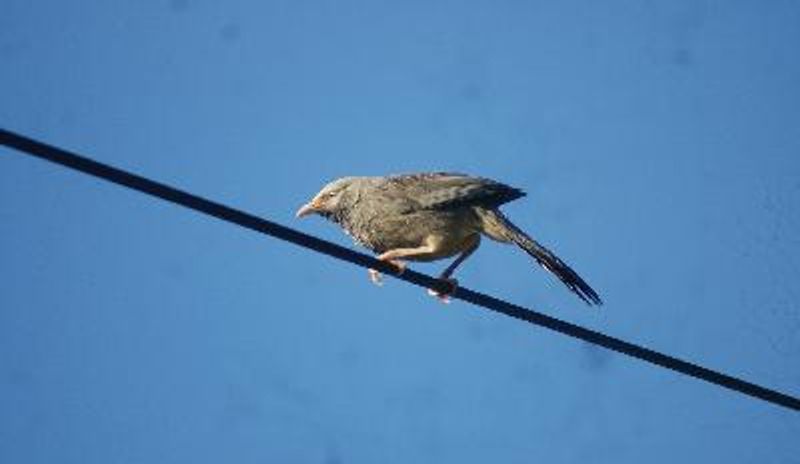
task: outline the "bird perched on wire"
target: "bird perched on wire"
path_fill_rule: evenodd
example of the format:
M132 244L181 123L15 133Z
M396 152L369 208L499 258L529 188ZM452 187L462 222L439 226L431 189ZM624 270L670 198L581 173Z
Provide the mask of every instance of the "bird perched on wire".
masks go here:
M378 254L378 259L393 264L401 274L405 268L405 261L431 261L458 256L438 277L449 282L452 289L448 294L431 293L447 302L447 295L455 290L457 283L451 276L458 266L478 248L482 235L499 242L515 244L531 256L543 267L559 278L568 288L589 305L602 305L602 299L578 274L554 254L509 221L498 208L502 205L526 195L520 190L489 179L453 173L423 173L381 177L344 177L329 183L306 204L297 211L297 218L315 213L338 224L360 244ZM370 278L380 285L381 275L370 268Z

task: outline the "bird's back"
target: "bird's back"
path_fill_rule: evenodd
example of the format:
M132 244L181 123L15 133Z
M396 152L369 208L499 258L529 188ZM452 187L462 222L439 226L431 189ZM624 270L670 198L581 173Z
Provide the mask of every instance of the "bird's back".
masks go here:
M501 205L525 196L524 192L519 189L489 179L454 173L420 173L386 177L382 185L385 195L394 198L401 197L405 199L410 209L444 210L472 206L478 206L490 209L495 209Z

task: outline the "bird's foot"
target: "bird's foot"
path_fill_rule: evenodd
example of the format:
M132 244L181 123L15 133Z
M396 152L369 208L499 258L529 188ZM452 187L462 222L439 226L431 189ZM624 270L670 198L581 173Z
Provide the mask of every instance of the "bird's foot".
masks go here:
M396 275L402 275L405 271L407 266L405 262L398 260L384 260L388 263L392 265L396 268Z
M383 281L381 273L374 269L369 268L368 271L370 279L375 285L381 286L383 285Z
M383 282L382 274L378 271L374 269L368 269L370 279L373 283L379 286L382 286ZM407 266L403 261L397 260L383 260L392 265L396 268L396 275L402 275L404 272Z
M441 303L449 304L451 300L450 297L455 292L458 287L458 280L451 278L441 278L439 279L450 287L444 292L439 292L432 289L428 289L428 293L433 296L439 299Z

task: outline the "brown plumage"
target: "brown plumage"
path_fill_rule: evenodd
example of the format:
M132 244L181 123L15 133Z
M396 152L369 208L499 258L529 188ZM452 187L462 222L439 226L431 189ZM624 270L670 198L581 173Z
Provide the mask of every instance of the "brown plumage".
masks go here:
M482 234L499 242L516 244L546 269L558 277L567 287L588 304L602 305L600 297L578 274L554 254L509 221L498 209L501 205L525 196L523 191L489 179L450 173L425 173L383 177L345 177L329 183L308 203L297 212L298 217L316 213L338 224L359 243L378 254L378 258L395 264L401 273L404 268L403 260L418 261L432 261L459 255L439 276L456 284L450 277L457 267L478 248ZM380 275L372 269L370 274L374 281L380 282ZM437 295L444 299L447 295Z

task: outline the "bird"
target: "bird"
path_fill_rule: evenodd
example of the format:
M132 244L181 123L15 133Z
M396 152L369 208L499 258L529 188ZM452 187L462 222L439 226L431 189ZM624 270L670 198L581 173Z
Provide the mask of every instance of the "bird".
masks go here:
M445 302L456 289L459 282L451 277L456 269L477 250L483 237L502 243L517 245L545 269L556 276L570 290L588 305L602 305L602 298L573 269L553 253L511 222L500 210L500 206L526 196L522 190L487 178L447 172L428 172L383 176L343 177L330 182L296 212L298 218L316 214L337 224L359 244L376 253L379 260L389 263L401 274L406 268L406 261L427 262L456 257L438 277L450 285L447 292L428 291ZM374 283L381 284L381 274L371 268L368 274Z

